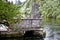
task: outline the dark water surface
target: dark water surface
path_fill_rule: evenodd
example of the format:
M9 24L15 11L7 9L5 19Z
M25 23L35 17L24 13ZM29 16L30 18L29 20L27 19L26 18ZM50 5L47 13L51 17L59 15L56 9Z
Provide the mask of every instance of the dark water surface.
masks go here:
M3 38L0 40L42 40L44 39L40 39L39 37L30 37L22 38L24 37L20 38L22 37L18 38Z

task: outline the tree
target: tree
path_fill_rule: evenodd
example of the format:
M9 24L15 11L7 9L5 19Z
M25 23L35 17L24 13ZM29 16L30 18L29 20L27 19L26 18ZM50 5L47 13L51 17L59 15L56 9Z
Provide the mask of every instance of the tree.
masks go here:
M60 19L60 0L30 0L26 1L24 5L26 6L22 6L26 8L25 9L24 11L27 12L28 15L31 11L32 3L35 1L39 6L39 10L38 8L40 15L41 13L41 17L45 17L52 18L58 18L59 17ZM30 10L26 10L28 8Z
M16 17L14 18L19 17L17 15L22 13L19 12L19 9L18 11L16 5L11 4L13 3L5 2L1 0L0 3L0 23L5 23L6 21L8 26L9 25L15 23L17 21L13 18ZM18 15L20 16L22 15Z

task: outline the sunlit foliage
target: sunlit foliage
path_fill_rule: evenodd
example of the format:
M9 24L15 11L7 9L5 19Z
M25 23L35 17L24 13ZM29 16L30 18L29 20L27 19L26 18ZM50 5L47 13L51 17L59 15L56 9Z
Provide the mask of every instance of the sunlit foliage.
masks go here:
M39 10L38 8L40 15L41 13L41 17L45 17L52 18L60 18L60 0L28 0L28 3L27 1L23 4L26 5L22 7L26 7L25 8L24 12L25 11L29 14L31 12L31 8L34 1L35 2L39 5ZM27 11L25 10L28 9Z
M1 0L0 1L0 21L3 22L4 20L10 24L15 23L17 21L14 19L18 18L18 17L18 16L22 16L17 14L22 14L18 11L20 10L17 10L17 7L11 3L9 2L5 2ZM19 17L20 19L22 17Z

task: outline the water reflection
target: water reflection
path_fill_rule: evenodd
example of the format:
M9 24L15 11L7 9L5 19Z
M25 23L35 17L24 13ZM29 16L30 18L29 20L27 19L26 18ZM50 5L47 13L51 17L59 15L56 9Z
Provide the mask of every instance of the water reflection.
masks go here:
M40 39L39 37L28 37L22 38L24 37L20 38L3 38L0 40L42 40L44 39Z

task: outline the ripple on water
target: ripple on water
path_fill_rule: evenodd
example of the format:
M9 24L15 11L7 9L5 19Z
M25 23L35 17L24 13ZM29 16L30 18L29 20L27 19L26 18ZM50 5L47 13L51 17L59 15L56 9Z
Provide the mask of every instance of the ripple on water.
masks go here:
M52 31L49 27L45 27L44 29L46 32L46 38L43 40L60 40L60 31L56 30L52 32Z

